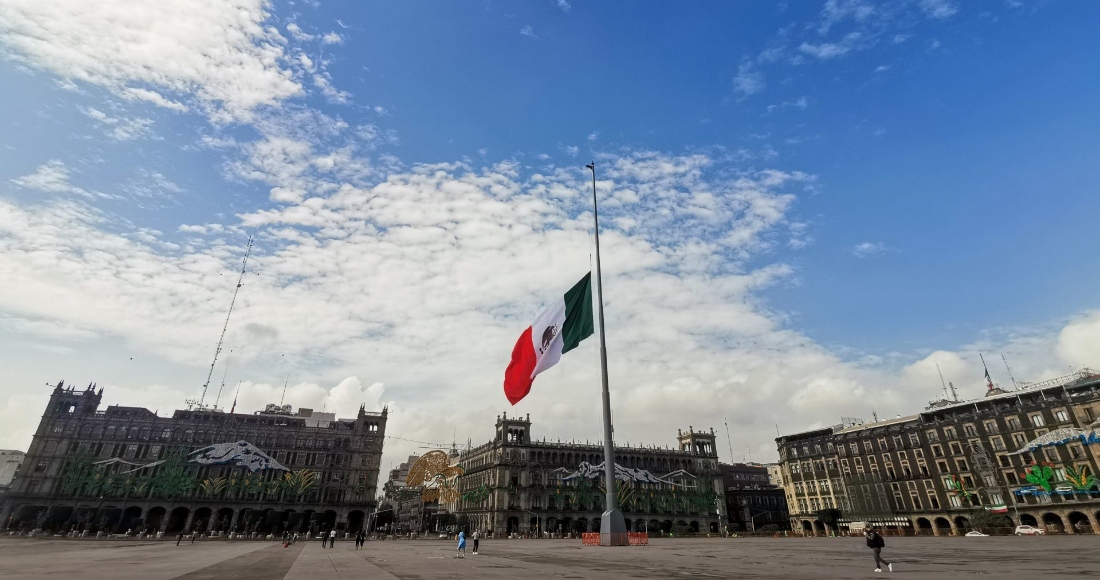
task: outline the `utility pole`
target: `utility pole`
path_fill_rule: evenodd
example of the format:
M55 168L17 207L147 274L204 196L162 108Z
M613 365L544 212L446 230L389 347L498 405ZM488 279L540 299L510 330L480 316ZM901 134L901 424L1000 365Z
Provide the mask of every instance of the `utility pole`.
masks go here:
M599 238L598 207L595 165L594 161L586 166L592 173L593 202L597 296L597 306L599 325L599 340L602 392L602 401L604 440L606 508L601 518L600 546L629 545L624 518L619 508L616 490L616 471L608 379L604 313L602 295L602 280Z

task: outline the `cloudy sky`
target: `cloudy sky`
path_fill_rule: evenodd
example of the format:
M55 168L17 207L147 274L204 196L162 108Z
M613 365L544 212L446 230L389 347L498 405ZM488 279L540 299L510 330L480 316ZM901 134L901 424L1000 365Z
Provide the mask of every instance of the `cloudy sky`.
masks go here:
M531 413L535 438L597 440L601 433L596 342L591 340L537 380L531 396L510 409L500 386L513 343L537 312L589 270L592 251L588 161L598 164L611 385L619 443L673 444L677 428L716 428L728 460L723 424L728 419L733 459L773 459L775 434L837 423L842 416L910 414L942 394L936 363L966 398L982 395L982 351L998 384L1012 386L1003 353L1018 381L1041 380L1100 363L1100 307L1094 221L1100 215L1096 37L1100 5L1036 0L623 3L571 0L436 2L269 2L261 0L0 0L0 447L26 449L53 381L100 384L111 404L144 405L165 415L201 393L250 234L257 240L206 400L227 408L239 384L238 411L254 411L286 394L286 402L353 415L360 405L391 408L390 435L427 442L484 442L500 412ZM419 448L393 438L384 467Z

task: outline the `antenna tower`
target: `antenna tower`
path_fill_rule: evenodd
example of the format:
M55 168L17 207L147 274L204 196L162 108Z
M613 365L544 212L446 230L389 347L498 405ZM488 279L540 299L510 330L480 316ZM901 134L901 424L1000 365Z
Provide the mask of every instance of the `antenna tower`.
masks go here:
M943 377L942 372L937 362L936 366L939 376L944 391L945 399L948 395L948 389Z
M1015 380L1010 367L1009 366L1006 356L1002 353L1001 355L1007 370L1013 383L1014 388L1018 388L1017 382Z
M734 460L734 457L732 449L732 442L729 431L728 426L728 421L724 416L724 423L728 441L730 454L731 458L731 464ZM778 427L777 429L777 437L778 435Z
M953 384L953 382L948 382L948 383L954 402L959 402L959 397L958 399L957 393Z
M210 384L218 356L222 349L224 339L235 303L236 298L242 285L244 276L246 271L247 263L253 244L253 238L249 236L238 282L235 288L224 325L216 347L212 363L205 383L202 388L202 394L198 400L190 399L185 401L189 410L193 407L201 409L205 408L203 404L204 398Z
M220 401L220 397L224 389L226 376L230 365L228 360L227 360L224 371L217 397L214 404L214 408L217 409Z

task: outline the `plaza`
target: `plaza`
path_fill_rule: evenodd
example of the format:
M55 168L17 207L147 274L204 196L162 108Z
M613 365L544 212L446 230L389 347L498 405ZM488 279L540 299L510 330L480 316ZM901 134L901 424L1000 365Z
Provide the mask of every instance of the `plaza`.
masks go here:
M0 538L0 577L9 580L49 578L181 580L232 578L239 580L280 579L325 580L347 578L397 579L612 578L672 578L676 577L743 578L879 578L873 570L873 559L862 538L659 539L644 547L602 548L580 546L580 540L482 540L480 555L456 559L452 540L371 541L358 552L351 541L339 541L334 549L322 549L318 541L302 542L284 549L279 542L201 540L176 546L175 541L26 539ZM1066 577L1096 574L1095 539L1089 536L1050 536L1042 537L940 537L888 538L884 556L895 563L896 573L906 578L956 578L979 576L1002 578Z

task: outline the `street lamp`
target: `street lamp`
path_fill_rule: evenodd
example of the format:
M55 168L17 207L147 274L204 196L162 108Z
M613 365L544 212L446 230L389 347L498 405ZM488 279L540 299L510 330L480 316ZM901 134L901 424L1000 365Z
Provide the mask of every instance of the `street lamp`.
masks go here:
M522 509L518 511L531 514L536 516L536 533L537 537L541 538L541 521L540 517L538 513Z
M756 517L760 517L766 515L770 512L763 512L755 516L751 516L751 511L750 513L750 524L752 528L752 532L755 533L755 519Z

